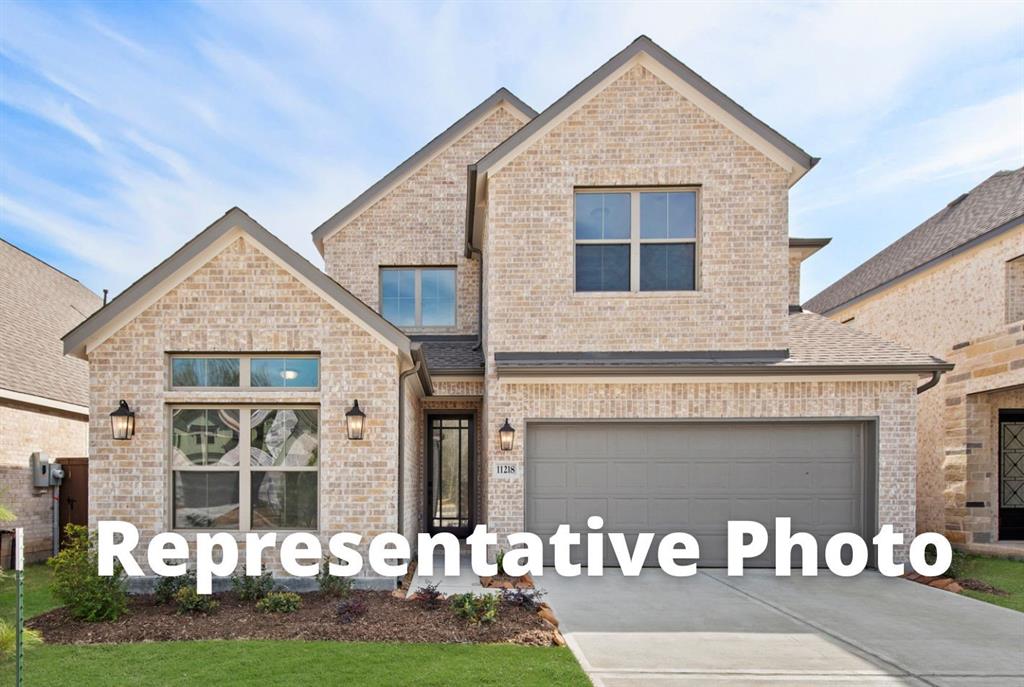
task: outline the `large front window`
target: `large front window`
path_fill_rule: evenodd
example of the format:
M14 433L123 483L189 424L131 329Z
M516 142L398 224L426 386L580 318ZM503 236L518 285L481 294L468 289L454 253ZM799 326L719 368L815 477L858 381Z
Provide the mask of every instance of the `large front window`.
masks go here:
M282 529L316 530L318 520L319 412L315 407L277 407L236 406L232 407L175 407L171 409L172 522L175 529L275 530Z
M222 355L172 354L170 358L170 389L216 388L231 388L254 389L270 388L315 389L319 387L319 356L314 354L296 355L285 357L261 354Z
M578 190L575 195L575 288L577 292L687 291L696 289L697 241L697 194L695 190L675 189L610 189L606 190Z
M442 328L456 326L456 268L423 268L381 268L381 314L395 325L408 328Z

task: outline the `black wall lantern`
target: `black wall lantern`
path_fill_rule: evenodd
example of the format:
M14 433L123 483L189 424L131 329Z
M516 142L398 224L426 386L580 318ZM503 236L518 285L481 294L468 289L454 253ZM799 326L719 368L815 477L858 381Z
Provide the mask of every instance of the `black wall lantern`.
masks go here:
M110 414L112 436L114 440L128 440L133 436L135 427L135 414L129 407L125 400L120 400L118 408Z
M349 440L362 440L364 435L365 423L366 414L359 408L358 400L355 400L352 408L346 413L347 431Z
M499 430L500 448L504 451L512 450L514 442L515 430L510 424L508 418L506 418L505 422Z

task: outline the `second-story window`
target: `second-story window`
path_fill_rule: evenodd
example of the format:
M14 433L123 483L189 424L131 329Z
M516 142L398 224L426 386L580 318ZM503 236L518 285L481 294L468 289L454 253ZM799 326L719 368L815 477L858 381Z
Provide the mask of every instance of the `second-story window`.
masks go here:
M381 314L395 325L408 328L444 328L456 326L456 269L447 267L441 268L381 268Z
M687 291L696 289L697 241L697 191L684 189L609 189L605 190L578 190L575 195L575 288L576 292Z

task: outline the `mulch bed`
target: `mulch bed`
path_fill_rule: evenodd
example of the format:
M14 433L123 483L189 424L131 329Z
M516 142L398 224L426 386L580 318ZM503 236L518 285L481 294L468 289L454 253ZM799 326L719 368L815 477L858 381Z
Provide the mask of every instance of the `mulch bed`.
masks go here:
M502 589L534 589L534 580L528 572L525 576L511 577L507 575L501 574L492 577L484 576L479 577L481 585L485 588Z
M350 598L358 598L366 603L367 612L350 623L341 623L336 612L339 599L316 593L302 594L302 608L291 614L259 613L252 603L242 602L232 593L215 595L221 606L210 615L178 614L174 605L155 605L152 597L133 597L129 603L129 613L116 621L92 623L75 620L63 609L57 609L33 618L26 625L41 632L47 643L68 644L124 643L131 642L222 639L290 639L313 640L457 643L511 643L525 645L548 646L553 642L552 629L540 616L521 607L502 603L498 620L490 624L474 625L454 615L444 600L437 608L429 609L417 602L398 598L387 592L355 591Z
M961 579L957 580L961 587L964 589L991 594L999 596L1010 596L1009 592L1007 592L982 581L971 578L966 579Z

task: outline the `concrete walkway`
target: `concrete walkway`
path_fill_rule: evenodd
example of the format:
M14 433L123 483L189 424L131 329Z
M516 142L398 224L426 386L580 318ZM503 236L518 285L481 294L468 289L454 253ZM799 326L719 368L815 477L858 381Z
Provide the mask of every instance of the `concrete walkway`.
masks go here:
M704 570L691 578L675 579L653 568L634 579L610 571L602 578L560 578L551 572L536 581L546 591L570 646L596 685L608 687L653 686L802 684L813 685L890 685L986 687L1024 686L1024 614L900 579L887 579L873 572L843 580L823 571L817 578L777 578L772 571L748 571L743 578L729 578L723 570Z

